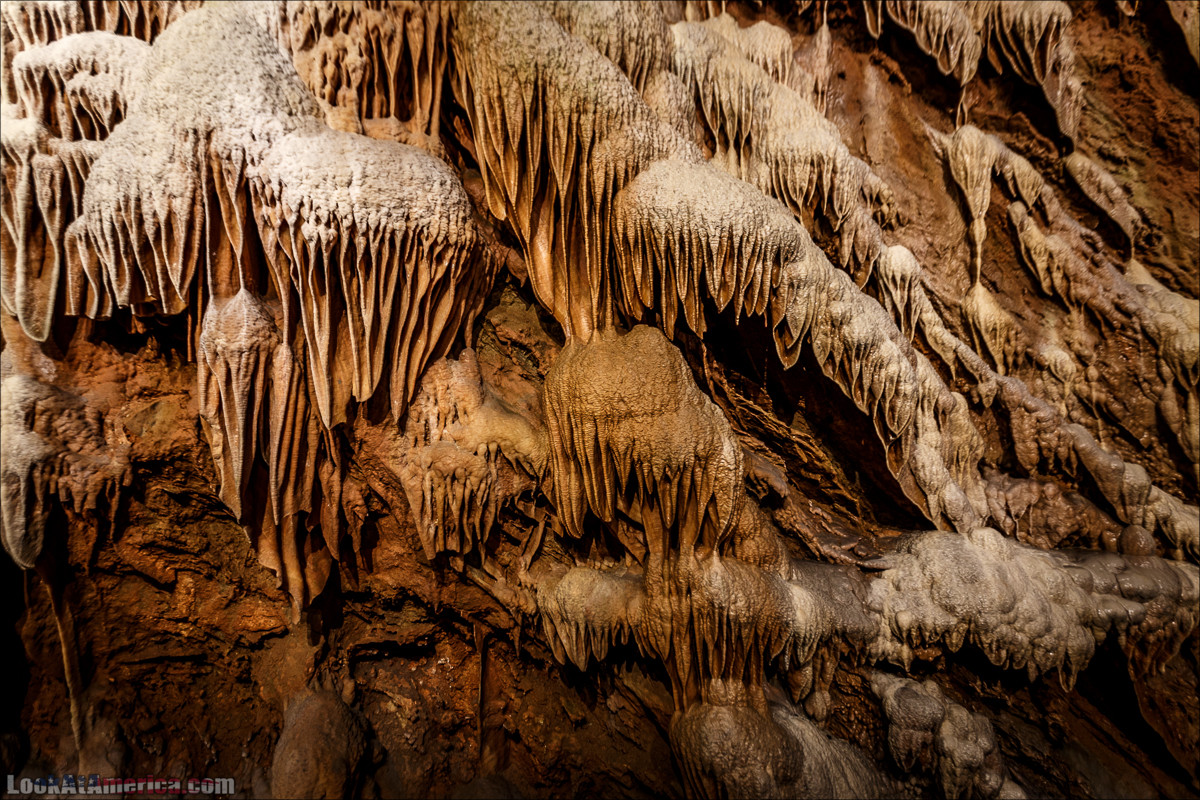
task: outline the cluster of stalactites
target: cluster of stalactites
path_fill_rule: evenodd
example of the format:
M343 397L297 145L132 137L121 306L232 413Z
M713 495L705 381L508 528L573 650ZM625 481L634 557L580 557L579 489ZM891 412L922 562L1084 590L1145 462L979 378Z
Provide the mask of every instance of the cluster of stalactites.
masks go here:
M291 58L301 79L320 103L327 123L334 129L404 142L440 153L439 127L442 85L448 56L449 3L436 0L428 2L380 2L346 3L323 0L283 0L255 3L251 13L274 36L280 48Z
M948 0L936 0L932 2L919 2L911 0L866 0L863 5L868 29L872 36L878 38L882 33L885 15L897 25L913 33L921 50L936 59L938 67L944 75L952 75L963 87L974 77L983 49L983 43L973 15L974 7L970 4Z
M88 3L75 0L25 0L5 3L0 8L0 40L4 42L3 65L3 90L5 102L14 102L17 95L13 66L15 56L20 52L42 46L77 33L88 32L106 32L151 42L170 24L183 14L200 6L203 0L96 0Z
M988 401L997 392L1011 414L1017 460L1030 474L1057 466L1071 474L1081 461L1124 523L1162 530L1174 550L1195 552L1198 544L1197 510L1153 486L1140 466L1127 464L1101 447L1083 427L1066 423L1081 368L1048 325L1032 343L1017 319L981 281L982 250L992 181L997 180L1011 199L1008 214L1018 246L1018 254L1045 293L1061 297L1069 306L1085 308L1103 325L1128 328L1135 336L1146 330L1158 349L1159 411L1197 470L1194 454L1200 450L1200 415L1196 383L1200 347L1197 343L1194 304L1160 286L1133 260L1123 276L1100 250L1095 239L1064 213L1056 193L1027 160L1009 150L998 138L965 125L948 137L931 131L935 147L947 161L971 217L969 237L973 257L972 284L960 307L977 351L991 357L999 376L947 331L923 294L919 265L901 248L892 248L879 267L881 295L912 333L920 322L931 345L951 367L960 359L987 390ZM1076 180L1100 206L1124 227L1133 243L1141 220L1110 176L1084 159L1091 167L1076 166ZM1047 399L1034 395L1025 384L1009 375L1029 357L1062 385L1057 397ZM1038 215L1049 221L1048 233L1039 228Z
M972 257L972 280L978 285L982 264L983 246L986 235L986 215L990 204L993 178L1002 182L1011 197L1018 198L1031 207L1038 203L1044 186L1043 179L1027 160L1010 150L996 137L970 125L957 128L948 138L932 131L934 146L944 157L955 181L961 190L970 218L968 236Z
M298 321L304 329L317 408L328 428L344 421L352 402L367 402L387 376L392 416L400 420L426 363L446 353L454 336L469 325L491 278L492 259L486 258L472 220L470 203L459 180L445 164L416 147L327 130L318 136L300 134L280 139L250 176L250 193L267 259L289 322Z
M791 38L786 30L763 20L744 28L727 12L705 20L701 24L733 43L741 54L765 71L773 80L784 85L791 85L791 73L794 62Z
M652 75L670 67L670 37L665 17L660 10L638 0L601 0L581 3L568 0L540 0L538 4L548 12L568 33L587 42L624 73L637 91L642 92Z
M47 339L60 298L68 313L109 316L113 307L102 276L77 248L72 226L82 214L85 183L109 133L122 119L140 84L141 65L150 47L138 39L100 31L61 34L39 28L42 33L5 41L9 47L29 39L28 48L9 54L17 102L3 105L3 225L0 231L3 247L3 310L18 319L26 335L38 342ZM7 19L34 19L39 8L31 7L25 17L6 8Z
M83 308L102 311L106 299L89 292L81 270L70 269L64 234L68 223L80 212L84 182L100 146L94 141L72 142L49 138L45 129L36 119L16 117L14 106L4 106L0 143L3 153L3 197L0 208L3 224L0 228L0 298L4 312L17 319L26 335L36 341L43 341L50 335L64 271L67 310L77 313Z
M783 203L802 219L818 219L840 235L840 257L843 265L853 263L857 270L868 272L885 248L875 214L886 223L894 216L892 192L876 174L847 150L835 125L824 117L809 99L784 85L743 55L736 45L703 23L680 22L671 26L674 42L674 70L698 100L704 122L716 145L715 163Z
M1014 452L1019 464L1032 475L1062 472L1074 476L1077 464L1088 470L1100 491L1123 523L1161 531L1176 555L1200 552L1200 511L1154 486L1143 467L1125 462L1102 447L1095 437L1079 424L1070 424L1066 415L1051 402L1034 394L1020 379L995 373L984 359L947 329L925 292L920 265L906 248L894 245L879 265L876 285L887 308L911 337L919 331L953 374L960 363L975 379L977 392L987 406L997 399L1010 414ZM987 480L989 513L1006 530L1013 530L1023 512L1029 510L1030 493L1056 505L1060 492L1045 493L1022 479L1010 479L993 470ZM1084 503L1093 522L1086 527L1089 538L1096 539L1111 531L1103 513L1081 497L1073 498L1072 507ZM1070 381L1070 356L1062 351L1053 370ZM1075 522L1085 521L1072 511ZM1064 246L1065 259L1072 252ZM1013 202L1011 209L1024 205ZM1038 513L1049 511L1044 505Z
M22 569L33 568L43 548L52 498L56 498L64 507L79 515L105 511L115 518L121 488L130 484L129 444L100 409L63 390L17 372L5 377L0 388L0 434L4 441L0 453L0 532L5 550Z
M608 568L576 567L557 575L548 575L539 582L536 601L548 643L558 660L587 670L592 660L603 661L611 647L635 642L642 655L659 659L666 667L679 710L696 703L732 703L765 710L764 683L771 672L783 672L808 666L822 640L836 633L815 591L735 558L692 557L675 553L659 578L647 572L653 565Z
M614 199L616 258L620 279L622 310L636 320L656 310L661 316L663 330L672 337L680 307L689 328L702 336L705 329L704 300L710 297L720 311L732 303L735 321L743 315L765 316L772 309L775 325L782 324L789 301L782 280L785 266L815 255L806 248L807 237L788 211L745 183L703 164L666 158L641 171Z
M556 509L570 533L582 537L587 510L606 523L615 523L618 513L642 522L654 514L667 541L654 541L647 530L649 551L661 557L668 551L717 551L738 519L743 498L741 449L724 415L696 386L681 353L656 329L641 325L624 335L612 330L598 332L589 341L569 340L547 376L544 393ZM639 364L638 372L630 372L629 364Z
M141 79L140 67L151 46L136 38L104 32L93 31L68 36L46 45L23 50L14 57L12 66L21 116L39 120L45 125L49 136L69 141L105 139L124 117L127 103L134 96Z
M491 214L510 223L522 244L534 293L571 335L586 337L591 331L614 323L615 288L610 274L613 197L651 162L674 155L693 161L702 160L699 151L673 128L660 122L615 64L567 32L538 5L515 3L467 3L455 13L456 93L470 120L473 144ZM514 38L522 40L522 47L507 46Z
M909 495L939 525L969 529L987 508L971 454L981 451L978 434L962 420L962 406L930 370L920 370L910 347L880 309L831 266L800 224L788 220L788 212L746 184L720 175L650 109L613 65L573 39L538 9L504 4L475 4L456 15L458 31L474 45L462 50L460 92L472 117L473 135L492 212L509 220L525 242L534 292L579 339L619 312L636 320L657 304L664 329L672 331L679 306L690 327L702 331L704 293L722 307L733 301L736 314L768 312L781 359L790 366L807 338L824 369L873 419L885 445L902 438L892 465ZM861 198L873 182L862 176L861 182L825 180L821 185L834 193L833 207L865 216L876 240L880 232ZM499 41L519 30L536 32L528 48L492 50L477 43ZM851 157L822 117L835 163L867 169ZM726 61L757 74L752 86L778 85L729 46ZM912 397L925 392L926 423L920 431L912 426ZM701 39L720 49L721 37L693 24ZM577 217L580 208L601 209L581 221ZM564 142L564 131L582 131ZM591 185L596 193L571 190ZM590 158L576 151L591 146Z
M871 656L910 667L916 648L939 644L955 652L967 641L980 648L996 666L1027 670L1030 680L1056 669L1064 686L1070 687L1094 654L1096 645L1114 631L1123 645L1136 646L1147 664L1160 664L1170 657L1196 625L1200 578L1196 567L1149 556L1126 556L1090 551L1045 551L1017 543L986 527L963 536L934 532L916 535L879 562L886 569L872 582L867 606L880 617L880 629L870 648Z
M418 533L427 557L431 560L443 552L463 556L477 549L486 561L484 547L501 507L522 493L533 489L548 465L546 431L538 419L529 419L509 407L482 380L474 352L467 348L457 360L443 359L429 366L408 412L399 460L401 481L417 524Z
M1076 139L1083 103L1081 83L1074 73L1074 49L1067 27L1072 15L1067 3L1038 0L970 0L966 2L915 0L863 0L868 31L878 39L886 17L899 26L913 33L922 51L935 58L943 74L953 75L964 87L975 74L983 52L999 73L1008 67L1027 83L1040 87L1055 112L1060 131L1071 140Z
M189 313L194 320L202 413L226 504L255 534L261 560L279 574L297 604L318 591L338 550L338 448L323 431L344 420L353 403L368 401L385 385L394 418L401 418L425 364L443 355L485 296L495 262L483 255L465 190L448 166L416 147L333 131L321 123L321 109L268 32L235 3L201 9L179 19L150 46L106 34L83 33L19 54L22 107L5 106L4 310L18 318L32 339L47 338L61 294L68 314L105 318L126 309L136 315ZM65 123L60 92L82 76L119 74L121 116L110 130ZM259 455L268 467L266 495L247 508ZM303 516L320 513L325 542L318 544L304 527ZM103 139L53 139L47 126L66 136L98 135ZM323 502L313 499L316 482L326 484ZM142 63L115 65L130 52ZM39 116L8 119L19 110Z

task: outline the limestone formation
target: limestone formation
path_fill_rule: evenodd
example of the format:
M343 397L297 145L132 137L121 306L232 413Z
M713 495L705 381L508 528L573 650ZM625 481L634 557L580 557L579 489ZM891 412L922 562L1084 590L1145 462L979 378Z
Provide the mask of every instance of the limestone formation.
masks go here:
M918 46L924 53L935 58L941 73L954 76L962 86L971 81L983 52L998 73L1010 68L1022 81L1040 87L1055 113L1060 132L1071 140L1076 138L1083 100L1081 83L1074 73L1075 56L1073 42L1067 31L1071 16L1071 8L1064 2L973 0L966 2L924 2L909 0L863 0L868 30L877 38L881 35L885 17L914 35Z
M99 409L84 402L81 398L25 374L10 374L3 379L2 432L5 442L0 466L3 506L3 541L6 552L25 570L34 567L46 543L46 526L54 498L67 510L80 517L91 513L106 514L114 526L120 492L130 483L129 444Z
M910 771L919 761L923 768L938 773L945 798L955 798L971 794L983 797L1026 797L1024 790L1007 776L992 726L985 716L973 713L944 695L939 686L929 679L922 683L877 671L871 678L872 688L881 699L889 724L888 736L889 750L899 764Z
M419 523L420 539L429 559L442 552L465 554L478 547L481 552L501 507L529 489L547 468L548 454L546 432L539 419L530 420L505 405L482 381L474 353L467 349L458 361L445 359L430 366L422 380L421 389L408 412L404 448L398 453L403 465L401 476L410 507Z
M1196 101L1190 94L1196 4L972 2L566 2L272 0L256 3L17 0L0 9L3 196L0 203L0 537L10 558L6 625L21 680L0 718L0 754L9 773L236 774L228 793L292 796L969 797L1190 795L1197 784L1196 650L1200 593L1200 335Z

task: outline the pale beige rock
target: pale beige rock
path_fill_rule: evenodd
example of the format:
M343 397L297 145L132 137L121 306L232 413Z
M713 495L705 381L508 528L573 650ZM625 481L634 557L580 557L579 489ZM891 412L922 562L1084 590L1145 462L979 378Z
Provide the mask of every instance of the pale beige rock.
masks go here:
M120 491L133 479L128 456L129 444L99 409L86 403L80 397L26 375L18 373L5 376L0 393L0 431L5 445L0 449L0 499L3 543L6 551L22 569L32 569L41 553L47 533L45 526L52 496L76 513L116 513Z

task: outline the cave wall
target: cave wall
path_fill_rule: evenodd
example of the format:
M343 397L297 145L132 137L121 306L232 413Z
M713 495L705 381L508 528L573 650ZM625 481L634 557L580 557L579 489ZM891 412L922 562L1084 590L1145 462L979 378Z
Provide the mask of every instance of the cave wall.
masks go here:
M1200 118L1195 3L883 2L199 3L192 2L5 3L0 414L6 636L18 676L0 718L6 772L235 777L241 796L748 796L846 797L1193 796L1198 793L1200 547Z

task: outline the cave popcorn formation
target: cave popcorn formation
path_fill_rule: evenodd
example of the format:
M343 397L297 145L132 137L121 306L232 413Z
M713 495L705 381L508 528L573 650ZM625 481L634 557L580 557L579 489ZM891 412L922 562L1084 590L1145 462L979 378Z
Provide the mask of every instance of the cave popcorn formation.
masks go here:
M1196 627L1200 544L1199 314L1193 285L1148 268L1150 217L1091 149L1070 6L1060 2L865 2L833 11L836 25L860 19L873 40L896 27L956 83L959 101L918 132L963 228L948 265L921 262L891 171L855 149L832 102L839 53L828 1L792 9L809 36L708 3L272 2L237 4L12 2L4 6L3 254L2 541L17 566L42 575L53 600L80 763L105 728L85 706L71 615L56 584L57 507L77 531L120 525L122 491L136 476L122 410L110 398L69 383L73 342L178 326L196 374L197 409L219 499L290 602L293 623L372 563L376 518L392 514L426 563L483 589L516 625L531 617L554 659L587 673L619 650L659 664L672 699L667 736L691 796L887 796L914 779L948 797L1023 797L1022 779L1006 766L992 722L939 687L938 672L972 650L1034 683L1053 673L1066 693L1111 635L1137 678L1167 667ZM860 412L876 458L925 525L851 555L791 544L800 492L735 413L716 360L723 333L764 325L777 362L761 369L794 376L810 364ZM368 749L352 693L321 689L291 698L270 781L283 793L353 792ZM508 279L522 284L562 330L549 362L517 380L475 338ZM1049 157L968 122L974 84L1009 77L1038 88L1054 120ZM870 745L827 730L837 680L856 680L877 699L892 765L873 764ZM1101 375L1101 336L1136 343L1128 391ZM1009 250L1037 304L1006 293L994 252ZM1121 232L1115 245L1081 223L1080 204ZM320 728L334 751L312 753L304 732ZM1171 7L1195 56L1194 18ZM484 739L484 667L480 661L479 738Z

